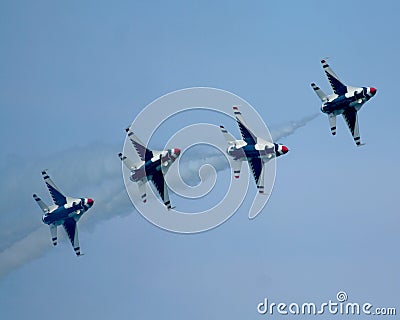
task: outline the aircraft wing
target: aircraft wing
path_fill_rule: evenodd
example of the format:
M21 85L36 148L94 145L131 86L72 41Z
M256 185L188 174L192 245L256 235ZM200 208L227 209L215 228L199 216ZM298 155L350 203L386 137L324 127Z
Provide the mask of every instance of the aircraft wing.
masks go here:
M260 184L258 183L264 181L263 177L260 181L260 178L263 172L263 160L262 162L261 158L248 158L248 163L249 161L250 166L258 188L261 194L262 193L261 191L262 188L262 192L264 188L263 184L262 187L260 190Z
M359 130L358 119L357 111L354 109L350 109L343 112L343 116L348 126L356 144L359 146L361 145Z
M81 255L80 250L78 235L78 233L76 225L76 220L73 218L68 218L63 222L63 226L70 240L75 252L77 256Z
M126 130L128 136L131 141L141 160L146 162L151 159L154 157L152 156L154 156L152 151L146 148L145 144L143 144L137 136L128 128Z
M257 144L257 139L253 132L249 129L249 127L244 120L244 119L241 113L238 109L238 107L234 106L233 108L236 119L242 136L243 140L248 144L254 145Z
M328 79L334 92L338 95L342 95L346 93L347 93L347 86L340 81L338 76L335 74L326 61L326 60L322 59L321 62L323 66L323 68Z
M151 176L151 180L155 186L158 192L164 203L167 207L168 210L171 209L171 206L169 198L168 188L166 184L164 176L162 172L163 171L157 171Z
M66 198L63 194L50 178L46 171L42 171L42 175L53 201L56 205L61 206L65 205L67 203Z

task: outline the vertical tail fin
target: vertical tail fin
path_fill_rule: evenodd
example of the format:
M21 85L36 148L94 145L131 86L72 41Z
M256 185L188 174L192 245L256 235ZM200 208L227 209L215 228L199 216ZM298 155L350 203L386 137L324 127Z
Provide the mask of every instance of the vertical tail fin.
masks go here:
M145 203L147 202L146 185L147 180L145 179L141 179L143 180L139 180L138 183L139 193L143 203Z
M53 245L56 246L57 244L57 226L52 224L50 226L49 224L52 239Z
M234 160L230 161L232 168L235 179L239 179L242 165L242 161L240 160Z
M257 188L260 194L264 194L264 181L265 169L265 165L263 164L261 172L259 179L257 183Z
M332 113L328 115L329 119L330 126L332 135L336 135L336 115Z

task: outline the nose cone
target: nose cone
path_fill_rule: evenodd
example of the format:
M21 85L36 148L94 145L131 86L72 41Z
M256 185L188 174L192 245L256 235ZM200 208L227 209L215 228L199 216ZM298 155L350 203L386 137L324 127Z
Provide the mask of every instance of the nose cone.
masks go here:
M290 150L285 146L282 146L282 153L285 154Z
M373 87L370 87L370 92L373 97L376 93L377 89Z
M173 154L175 158L179 157L179 156L181 152L182 151L178 148L173 148L175 149L171 149L173 150Z
M88 205L92 206L94 204L94 200L90 198L87 200Z

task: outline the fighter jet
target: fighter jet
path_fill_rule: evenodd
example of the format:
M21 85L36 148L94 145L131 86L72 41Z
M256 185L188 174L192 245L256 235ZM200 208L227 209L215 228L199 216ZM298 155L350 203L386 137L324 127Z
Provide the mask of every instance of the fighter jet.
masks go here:
M227 154L233 158L232 165L234 176L237 180L239 178L243 160L244 161L248 161L254 177L259 193L264 194L264 176L265 164L274 157L277 157L287 153L289 150L285 145L270 142L258 137L252 132L242 116L242 115L237 106L232 107L243 139L241 140L236 140L221 124L220 128L225 138L228 143Z
M42 220L45 224L49 225L53 244L55 247L57 244L57 227L62 224L69 238L77 256L81 255L78 236L77 223L83 214L93 206L94 202L91 198L72 198L64 195L50 178L46 171L42 171L42 175L46 185L53 200L54 204L48 207L36 194L32 195L43 212Z
M169 198L168 189L164 177L172 163L179 157L181 150L176 148L160 151L149 150L128 127L126 130L128 136L141 160L140 162L134 163L121 153L117 154L125 166L131 171L130 180L138 183L139 191L142 200L145 204L147 200L146 187L146 182L151 180L156 188L160 196L169 211L172 207Z
M342 114L348 126L357 146L363 145L360 140L360 137L358 121L358 115L357 113L366 101L370 100L376 93L376 88L372 87L357 87L347 86L340 81L338 76L334 73L324 58L321 62L326 75L334 92L333 94L327 95L314 83L310 84L322 102L321 112L328 114L328 116L332 135L336 135L336 116Z

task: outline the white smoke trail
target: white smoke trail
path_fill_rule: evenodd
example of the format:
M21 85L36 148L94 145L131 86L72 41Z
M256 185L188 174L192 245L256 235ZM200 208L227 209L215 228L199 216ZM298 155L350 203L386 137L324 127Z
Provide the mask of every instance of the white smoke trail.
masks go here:
M49 236L49 231L44 228L38 228L35 230L30 232L23 238L15 242L9 247L3 250L0 254L0 279L7 275L10 272L15 269L36 258L42 256L46 249L50 247Z
M41 211L32 198L33 193L39 194L45 202L49 203L49 196L40 174L42 169L49 169L49 173L59 188L68 195L79 197L91 197L96 200L94 207L83 217L79 227L80 231L92 231L99 222L118 216L128 215L135 210L126 193L121 173L121 163L116 155L121 150L119 145L92 144L85 147L76 148L42 158L32 159L22 159L15 156L4 160L0 167L2 178L0 182L0 241L0 279L10 272L34 259L41 257L48 249L52 248L49 229L41 223ZM203 164L211 164L217 171L229 169L229 165L224 155L215 151L210 151L201 155L193 154L182 162L180 172L184 181L190 184L196 184L200 182L198 171ZM315 118L317 114L299 120L288 123L271 132L274 141L289 136Z
M86 147L69 150L43 158L26 160L13 157L12 161L5 162L0 169L3 174L3 178L0 182L0 189L8 191L0 194L0 261L0 279L15 269L41 256L53 247L50 240L50 232L47 226L42 223L41 218L42 212L33 199L31 194L36 193L49 205L51 200L40 173L42 169L47 168L50 175L59 188L67 195L78 197L92 197L95 201L95 205L83 216L78 225L79 231L93 231L99 222L118 216L127 215L135 211L125 189L121 171L121 163L117 156L120 147L116 145L106 145L98 144ZM223 155L218 155L187 160L181 171L182 175L187 182L193 184L198 183L198 175L196 169L205 163L211 163L218 171L227 168ZM59 228L59 236L61 241L69 241L66 239L62 240L64 231ZM74 254L71 248L71 252L66 254Z
M219 152L215 151L211 151L208 149L204 148L201 153L198 150L195 154L191 154L185 158L182 159L180 165L181 167L180 174L183 180L190 185L196 184L201 181L199 174L199 170L202 165L208 164L215 168L216 171L224 170L229 168L229 164L227 160L224 155Z
M277 128L273 128L271 131L271 135L274 141L278 141L281 139L291 135L298 129L305 126L308 123L313 120L321 114L317 113L303 118L299 120L289 122L289 123L278 126Z
M95 205L82 219L84 223L79 223L79 230L92 230L98 222L111 218L117 215L125 215L132 212L132 206L126 193L121 176L121 164L116 155L119 147L109 145L93 144L87 147L68 150L45 158L33 159L17 159L13 157L12 161L4 162L0 171L3 177L0 183L0 189L5 191L0 194L0 278L20 266L40 256L53 246L49 243L50 231L41 221L41 211L32 198L33 193L39 194L46 203L50 204L50 197L40 174L42 169L47 168L58 187L67 195L78 197L91 197L95 199ZM61 237L64 230L59 230Z

